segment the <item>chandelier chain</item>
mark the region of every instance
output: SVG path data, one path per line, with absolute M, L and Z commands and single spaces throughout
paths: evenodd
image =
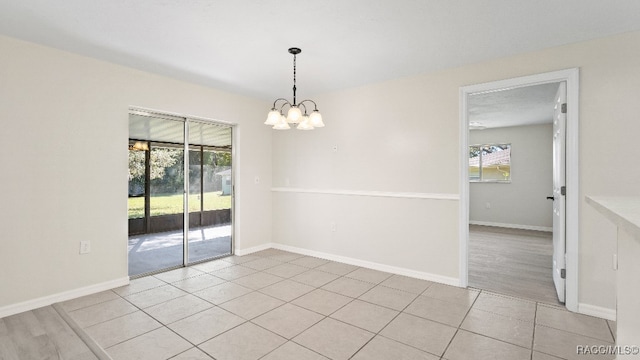
M 295 107 L 296 103 L 296 54 L 294 54 L 293 59 L 293 104 Z

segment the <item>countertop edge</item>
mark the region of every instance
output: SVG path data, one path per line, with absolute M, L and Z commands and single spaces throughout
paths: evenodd
M 594 196 L 586 196 L 585 201 L 620 228 L 626 231 L 634 237 L 638 241 L 640 241 L 640 211 L 629 211 L 629 205 L 633 205 L 640 209 L 640 197 L 616 197 Z

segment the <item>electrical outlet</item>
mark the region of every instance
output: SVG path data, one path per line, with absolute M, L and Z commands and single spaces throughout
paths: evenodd
M 91 250 L 90 241 L 81 241 L 80 244 L 80 254 L 86 254 L 90 253 Z
M 255 176 L 254 181 L 254 182 L 256 185 L 260 183 L 260 178 L 259 176 Z
M 490 202 L 486 202 L 485 207 L 486 209 L 490 209 L 491 208 L 491 204 Z
M 335 152 L 338 152 L 338 145 L 334 145 L 332 149 L 334 153 Z
M 337 226 L 336 222 L 331 222 L 331 230 L 332 232 L 336 232 L 337 230 Z

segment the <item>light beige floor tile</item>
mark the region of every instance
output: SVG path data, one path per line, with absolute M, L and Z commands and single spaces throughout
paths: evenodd
M 469 306 L 445 301 L 424 296 L 418 296 L 404 311 L 407 313 L 456 327 L 458 327 L 462 322 L 470 308 Z
M 328 290 L 336 293 L 354 298 L 356 298 L 360 296 L 375 286 L 375 284 L 370 283 L 346 277 L 341 277 L 323 286 L 322 289 Z
M 357 269 L 357 266 L 336 262 L 330 262 L 319 266 L 314 269 L 317 270 L 326 272 L 341 276 L 343 276 Z
M 257 290 L 281 281 L 283 280 L 283 278 L 263 272 L 258 272 L 253 274 L 242 277 L 232 281 L 235 283 L 248 288 L 255 290 Z
M 525 360 L 531 358 L 531 350 L 480 335 L 461 330 L 460 329 L 454 338 L 443 357 L 449 360 L 466 360 L 470 359 L 479 360 L 513 360 L 520 359 Z
M 535 328 L 534 345 L 533 350 L 565 359 L 572 360 L 588 360 L 592 359 L 605 360 L 614 359 L 616 356 L 596 355 L 585 355 L 577 353 L 577 346 L 588 346 L 613 345 L 613 343 L 607 342 L 600 340 L 573 333 L 567 332 L 544 326 L 536 325 Z
M 396 360 L 439 360 L 439 357 L 430 354 L 390 339 L 380 336 L 376 336 L 359 351 L 352 359 L 355 360 L 387 360 L 391 359 Z
M 213 358 L 209 356 L 205 353 L 197 348 L 194 347 L 170 359 L 173 360 L 213 360 Z
M 106 348 L 161 327 L 162 325 L 148 315 L 141 311 L 137 311 L 105 322 L 104 322 L 85 328 L 85 330 L 101 347 Z
M 210 274 L 228 281 L 234 280 L 254 273 L 256 272 L 256 270 L 246 267 L 239 265 L 233 265 L 235 266 L 228 267 L 218 270 L 211 272 Z
M 192 347 L 188 342 L 165 327 L 160 328 L 111 347 L 106 350 L 113 360 L 130 360 L 134 359 L 147 360 L 152 360 L 167 359 L 184 351 Z
M 117 299 L 99 303 L 91 306 L 82 308 L 69 313 L 69 314 L 77 323 L 81 327 L 87 327 L 106 321 L 137 311 L 138 309 L 123 299 L 118 297 Z
M 368 341 L 375 335 L 372 333 L 330 318 L 326 318 L 320 322 L 293 339 L 295 342 L 332 359 L 337 360 L 348 359 L 354 354 Z
M 282 262 L 268 258 L 261 258 L 259 259 L 243 263 L 242 266 L 250 268 L 255 270 L 262 271 L 266 269 L 274 267 L 282 264 Z
M 213 307 L 212 304 L 193 295 L 188 295 L 173 299 L 163 303 L 146 308 L 144 311 L 151 316 L 165 325 L 174 322 L 192 315 L 196 313 L 207 309 Z
M 327 358 L 317 353 L 303 347 L 291 341 L 289 341 L 264 357 L 260 360 L 327 360 Z
M 114 292 L 123 297 L 136 293 L 140 292 L 154 288 L 166 285 L 164 281 L 158 279 L 152 276 L 145 276 L 147 277 L 138 278 L 130 281 L 129 285 L 113 289 Z
M 164 272 L 154 275 L 153 276 L 159 279 L 168 283 L 176 282 L 177 281 L 196 276 L 202 275 L 205 273 L 192 267 L 184 267 L 181 268 Z
M 177 288 L 170 285 L 166 285 L 141 292 L 139 292 L 125 297 L 125 299 L 140 308 L 145 308 L 162 303 L 175 298 L 187 295 L 187 293 Z
M 423 293 L 429 286 L 433 284 L 432 282 L 425 280 L 418 279 L 400 275 L 392 275 L 392 276 L 380 283 L 380 285 L 417 294 Z
M 263 293 L 287 302 L 291 301 L 315 289 L 314 287 L 287 279 L 283 281 L 279 282 L 261 289 L 259 291 Z
M 308 268 L 315 268 L 324 264 L 328 263 L 330 261 L 322 259 L 308 256 L 305 256 L 289 262 L 291 264 L 293 264 L 301 266 Z
M 546 354 L 534 351 L 533 352 L 532 360 L 566 360 L 564 359 Z
M 225 260 L 221 259 L 198 264 L 191 266 L 192 267 L 196 269 L 207 273 L 212 272 L 223 269 L 228 267 L 233 266 L 233 263 L 228 261 L 223 261 Z
M 289 278 L 302 273 L 308 271 L 308 268 L 293 264 L 285 263 L 265 270 L 265 272 L 274 275 L 285 278 Z
M 400 312 L 393 310 L 381 306 L 358 300 L 354 300 L 331 315 L 331 317 L 347 323 L 375 333 L 379 332 L 380 330 L 395 318 Z
M 245 322 L 244 319 L 225 310 L 218 307 L 214 307 L 168 325 L 169 328 L 192 343 L 197 345 Z
M 275 260 L 283 262 L 289 262 L 304 256 L 304 255 L 293 253 L 287 253 L 285 254 L 279 254 L 271 256 L 269 256 L 269 258 Z
M 251 254 L 259 257 L 263 257 L 265 258 L 279 255 L 283 255 L 292 254 L 291 252 L 273 248 L 269 248 L 261 251 L 255 252 Z
M 252 291 L 252 290 L 231 282 L 228 282 L 201 290 L 193 293 L 193 295 L 197 296 L 207 301 L 217 305 L 236 298 L 240 296 L 244 295 Z
M 313 269 L 300 274 L 293 277 L 290 279 L 311 286 L 316 287 L 320 287 L 338 278 L 340 276 L 333 274 Z
M 536 308 L 536 303 L 531 301 L 485 292 L 482 292 L 478 297 L 473 306 L 473 308 L 521 320 L 533 322 L 535 318 Z
M 441 356 L 444 351 L 456 332 L 456 328 L 404 313 L 403 312 L 380 332 L 380 335 L 417 348 L 435 355 Z
M 533 334 L 534 326 L 533 322 L 525 321 L 496 314 L 473 308 L 469 313 L 462 324 L 461 328 L 472 332 L 490 337 L 499 340 L 527 348 L 531 348 L 533 343 Z
M 118 299 L 119 297 L 115 292 L 108 290 L 74 299 L 60 303 L 60 304 L 65 311 L 70 312 L 86 307 L 94 305 L 100 303 Z
M 563 309 L 539 305 L 536 316 L 536 323 L 542 325 L 602 340 L 608 342 L 614 341 L 608 326 L 606 320 L 581 314 L 573 313 Z
M 249 320 L 254 318 L 271 310 L 282 305 L 285 302 L 258 292 L 252 292 L 234 299 L 219 305 L 222 308 L 230 312 Z
M 442 284 L 434 283 L 427 290 L 426 289 L 422 295 L 450 302 L 457 303 L 464 305 L 470 306 L 473 304 L 479 293 L 478 291 L 474 290 L 461 288 Z
M 226 282 L 227 281 L 219 278 L 208 274 L 198 276 L 180 280 L 170 284 L 181 289 L 187 292 L 194 292 Z
M 213 357 L 218 360 L 253 360 L 258 359 L 267 354 L 286 342 L 286 339 L 279 336 L 252 323 L 245 323 L 200 345 L 201 349 Z
M 353 300 L 354 299 L 348 297 L 320 289 L 317 289 L 302 296 L 291 302 L 291 303 L 324 315 L 329 315 Z
M 371 269 L 363 268 L 359 268 L 354 271 L 344 276 L 374 284 L 378 284 L 383 281 L 389 278 L 392 274 L 384 272 Z
M 287 303 L 264 314 L 252 320 L 252 322 L 275 333 L 288 339 L 293 338 L 324 318 L 324 316 L 306 309 Z
M 401 311 L 415 299 L 419 295 L 378 285 L 359 297 L 359 299 L 396 310 Z
M 259 257 L 254 255 L 248 255 L 240 256 L 232 255 L 234 256 L 230 256 L 222 258 L 221 260 L 233 264 L 240 264 L 251 261 L 259 259 Z

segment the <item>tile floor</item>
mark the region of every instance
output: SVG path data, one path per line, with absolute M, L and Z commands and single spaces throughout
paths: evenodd
M 263 359 L 267 360 L 344 359 L 429 359 L 466 360 L 499 359 L 517 360 L 588 359 L 592 357 L 576 354 L 576 345 L 613 345 L 615 324 L 602 319 L 571 313 L 562 308 L 478 290 L 459 288 L 277 250 L 271 249 L 241 257 L 234 256 L 135 280 L 128 286 L 61 303 L 69 315 L 115 359 L 209 359 L 226 360 Z M 614 357 L 598 356 L 602 360 Z

